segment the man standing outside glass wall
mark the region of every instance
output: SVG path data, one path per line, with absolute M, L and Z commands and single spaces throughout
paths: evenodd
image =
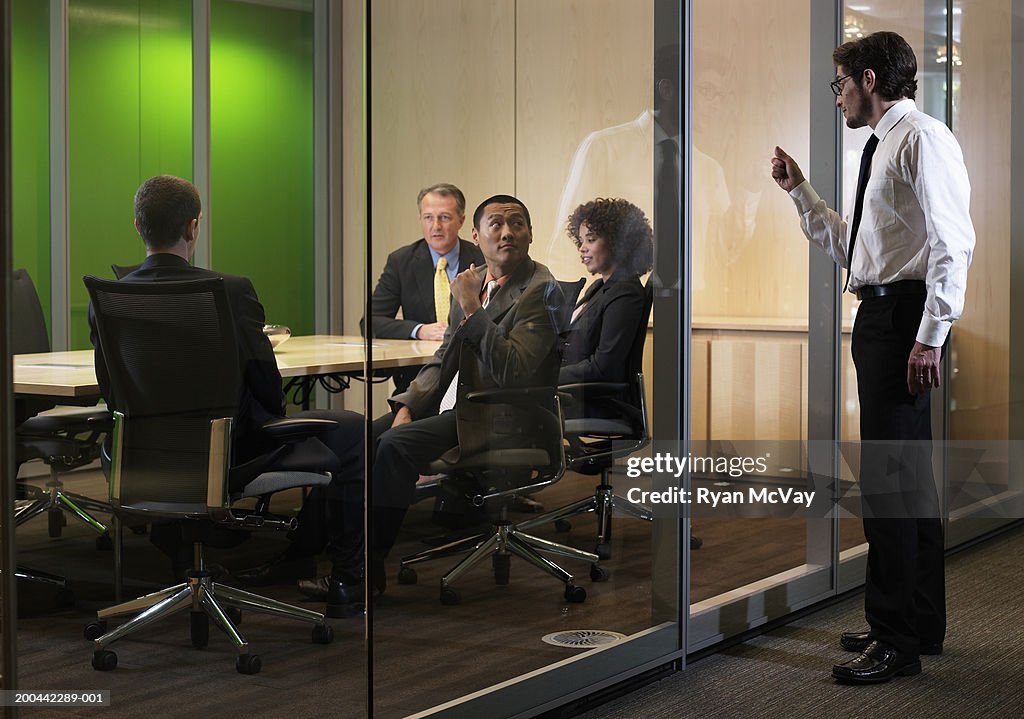
M 864 607 L 869 631 L 845 632 L 839 644 L 858 656 L 833 668 L 832 675 L 841 682 L 863 684 L 884 682 L 898 675 L 912 675 L 921 672 L 920 654 L 941 654 L 946 626 L 942 526 L 931 468 L 930 389 L 940 386 L 940 359 L 951 325 L 961 315 L 975 235 L 969 213 L 970 187 L 961 149 L 951 131 L 941 122 L 917 110 L 915 104 L 917 64 L 912 47 L 897 33 L 879 32 L 840 46 L 832 53 L 837 76 L 831 86 L 848 127 L 873 129 L 862 156 L 852 218 L 848 223 L 821 200 L 791 156 L 777 146 L 772 161 L 772 177 L 796 203 L 805 235 L 848 271 L 846 285 L 860 300 L 851 341 L 860 401 L 861 460 L 860 485 L 868 554 Z

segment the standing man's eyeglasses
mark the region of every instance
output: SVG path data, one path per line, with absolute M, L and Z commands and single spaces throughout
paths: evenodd
M 862 73 L 864 71 L 860 71 L 852 73 L 840 77 L 830 83 L 830 86 L 835 96 L 841 96 L 844 81 L 849 78 Z

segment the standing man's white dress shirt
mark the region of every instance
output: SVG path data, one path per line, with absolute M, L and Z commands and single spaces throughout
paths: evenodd
M 970 186 L 961 150 L 951 131 L 943 123 L 917 110 L 913 100 L 903 99 L 889 108 L 873 132 L 879 138 L 865 192 L 862 218 L 857 237 L 852 269 L 848 259 L 848 223 L 826 205 L 807 181 L 790 191 L 801 216 L 801 226 L 808 238 L 823 248 L 838 264 L 851 270 L 849 288 L 853 291 L 868 285 L 881 285 L 909 279 L 926 281 L 927 297 L 917 341 L 935 348 L 943 344 L 951 326 L 963 309 L 967 272 L 975 243 L 975 232 L 968 212 Z

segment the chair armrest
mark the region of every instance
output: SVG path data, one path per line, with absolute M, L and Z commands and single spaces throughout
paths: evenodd
M 333 420 L 314 418 L 282 418 L 269 421 L 261 427 L 262 431 L 272 438 L 284 442 L 309 438 L 338 427 L 338 423 Z
M 560 385 L 558 387 L 559 392 L 568 394 L 577 398 L 581 397 L 585 394 L 588 399 L 615 395 L 627 389 L 629 385 L 623 382 L 584 382 Z
M 489 404 L 535 404 L 539 402 L 550 400 L 554 393 L 554 388 L 550 386 L 530 386 L 532 387 L 496 388 L 472 391 L 466 395 L 466 399 L 470 401 Z
M 57 411 L 50 413 L 39 414 L 24 421 L 17 429 L 18 434 L 23 434 L 41 436 L 50 436 L 57 433 L 78 433 L 90 431 L 102 432 L 109 431 L 112 427 L 112 416 L 109 411 L 104 408 L 91 407 L 74 410 Z
M 616 398 L 630 386 L 626 383 L 616 382 L 603 382 L 593 381 L 558 385 L 559 396 L 565 406 L 574 407 L 586 400 L 592 401 Z
M 111 433 L 113 429 L 113 415 L 109 411 L 99 415 L 94 415 L 88 418 L 87 423 L 90 430 L 94 432 Z

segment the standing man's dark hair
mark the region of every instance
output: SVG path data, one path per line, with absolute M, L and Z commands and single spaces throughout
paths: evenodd
M 138 231 L 148 249 L 155 251 L 168 249 L 183 237 L 189 223 L 198 218 L 201 212 L 201 203 L 198 191 L 193 184 L 181 178 L 169 175 L 160 175 L 149 179 L 140 186 L 135 195 L 134 202 L 135 223 Z
M 913 48 L 898 33 L 882 31 L 874 33 L 860 39 L 842 44 L 833 51 L 832 59 L 835 66 L 844 68 L 845 72 L 859 81 L 864 71 L 870 69 L 875 72 L 878 94 L 886 100 L 915 99 L 917 86 L 917 61 Z

